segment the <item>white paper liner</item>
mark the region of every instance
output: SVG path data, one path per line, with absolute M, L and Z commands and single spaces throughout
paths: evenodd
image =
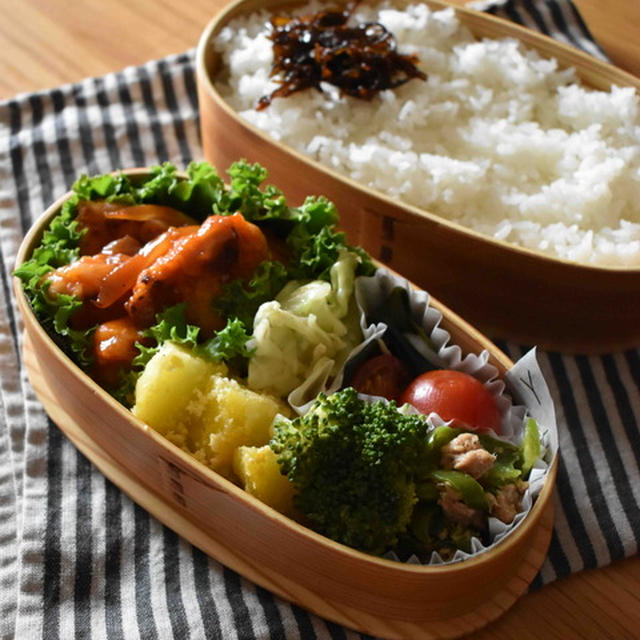
M 408 563 L 434 565 L 462 561 L 492 548 L 519 526 L 529 512 L 544 483 L 550 466 L 558 451 L 557 427 L 553 402 L 536 358 L 535 348 L 524 355 L 506 375 L 504 381 L 498 378 L 498 370 L 488 362 L 490 355 L 485 349 L 480 353 L 463 355 L 460 347 L 452 343 L 450 334 L 440 326 L 443 315 L 429 304 L 429 295 L 426 291 L 414 289 L 407 280 L 381 268 L 371 277 L 356 278 L 355 293 L 364 340 L 352 350 L 338 374 L 331 380 L 330 375 L 333 360 L 321 367 L 317 366 L 304 383 L 290 393 L 288 399 L 292 407 L 300 414 L 306 413 L 318 392 L 332 393 L 342 386 L 345 366 L 367 346 L 382 336 L 386 328 L 385 323 L 367 324 L 366 315 L 384 303 L 394 288 L 400 287 L 407 291 L 410 310 L 414 321 L 424 329 L 432 344 L 440 367 L 466 372 L 483 382 L 495 397 L 503 417 L 500 436 L 494 433 L 489 435 L 520 445 L 524 432 L 525 416 L 532 416 L 537 422 L 540 430 L 542 455 L 535 462 L 528 479 L 529 486 L 522 497 L 522 509 L 508 525 L 490 516 L 488 522 L 491 544 L 485 545 L 477 538 L 471 538 L 472 553 L 457 550 L 452 558 L 445 560 L 435 551 L 428 562 L 422 562 L 415 556 L 408 559 Z M 414 347 L 432 361 L 434 353 L 423 353 L 426 348 L 421 340 L 411 340 Z M 433 413 L 427 420 L 435 428 L 446 423 Z M 386 558 L 401 561 L 394 553 L 387 553 Z M 406 334 L 410 340 L 413 334 Z

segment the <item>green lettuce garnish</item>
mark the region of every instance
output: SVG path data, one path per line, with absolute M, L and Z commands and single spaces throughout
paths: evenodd
M 281 263 L 276 261 L 263 261 L 256 269 L 250 281 L 246 284 L 241 280 L 232 281 L 226 285 L 222 294 L 215 301 L 216 309 L 225 317 L 235 317 L 242 321 L 246 327 L 252 327 L 254 317 L 260 305 L 269 300 L 273 299 L 289 279 L 288 269 Z
M 69 319 L 82 304 L 74 295 L 63 295 L 52 296 L 48 294 L 49 283 L 41 281 L 47 272 L 72 262 L 78 257 L 78 246 L 83 234 L 74 219 L 78 200 L 76 196 L 64 204 L 59 215 L 54 218 L 44 233 L 40 244 L 34 251 L 31 258 L 16 269 L 14 273 L 21 281 L 35 313 L 47 330 L 62 338 L 60 345 L 84 367 L 91 363 L 86 350 L 91 340 L 92 329 L 82 331 L 69 327 Z

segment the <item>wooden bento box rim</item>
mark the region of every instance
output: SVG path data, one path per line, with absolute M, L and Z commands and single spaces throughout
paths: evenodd
M 475 36 L 482 30 L 481 37 L 514 36 L 543 55 L 557 57 L 558 52 L 562 53 L 562 67 L 575 66 L 577 76 L 586 84 L 598 89 L 609 89 L 612 84 L 630 85 L 640 92 L 640 79 L 610 64 L 550 37 L 517 24 L 509 22 L 487 13 L 451 4 L 442 0 L 394 0 L 399 6 L 420 2 L 435 10 L 453 8 L 466 26 L 472 25 Z M 212 46 L 212 39 L 230 20 L 249 11 L 267 10 L 275 8 L 290 9 L 307 4 L 308 0 L 236 0 L 218 12 L 205 28 L 196 49 L 196 73 L 204 88 L 215 102 L 232 118 L 240 120 L 239 116 L 218 93 L 212 78 L 217 71 L 217 55 Z M 640 274 L 640 267 L 631 268 L 622 266 L 597 265 L 573 261 L 503 241 L 471 229 L 403 201 L 401 207 L 414 216 L 428 219 L 453 231 L 457 234 L 471 236 L 510 252 L 541 260 L 583 273 L 586 278 L 590 272 L 620 274 Z M 311 164 L 317 171 L 327 174 L 336 180 L 392 206 L 400 204 L 390 197 L 337 172 L 287 145 L 281 145 L 255 126 L 243 120 L 241 125 L 267 144 L 275 144 L 299 162 Z M 333 4 L 348 5 L 348 0 L 335 0 Z
M 465 571 L 469 567 L 484 563 L 494 555 L 499 554 L 518 543 L 519 540 L 540 517 L 553 489 L 557 464 L 555 460 L 540 493 L 528 516 L 503 540 L 493 548 L 462 562 L 431 566 L 399 562 L 367 554 L 340 544 L 314 531 L 277 512 L 185 452 L 137 418 L 75 364 L 56 344 L 40 323 L 34 313 L 18 278 L 14 276 L 14 289 L 28 334 L 35 331 L 37 335 L 48 347 L 60 365 L 72 373 L 74 377 L 84 383 L 90 392 L 97 395 L 113 409 L 123 421 L 129 422 L 131 427 L 144 433 L 163 449 L 178 457 L 187 467 L 191 467 L 212 489 L 222 491 L 247 504 L 254 511 L 295 531 L 299 534 L 312 539 L 319 544 L 359 562 L 363 562 L 397 572 L 435 574 Z M 452 334 L 452 341 L 459 343 L 453 336 L 467 335 L 467 346 L 473 341 L 479 349 L 488 349 L 490 360 L 498 369 L 501 377 L 514 364 L 501 350 L 478 331 L 446 307 L 430 296 L 430 304 L 444 314 L 441 326 Z M 50 220 L 58 213 L 62 205 L 73 192 L 69 192 L 52 204 L 34 223 L 21 244 L 16 261 L 16 266 L 22 264 L 31 254 Z M 141 179 L 150 172 L 148 168 L 138 168 L 114 172 Z M 157 495 L 162 495 L 145 481 L 147 488 Z M 180 172 L 179 177 L 184 178 L 184 174 Z

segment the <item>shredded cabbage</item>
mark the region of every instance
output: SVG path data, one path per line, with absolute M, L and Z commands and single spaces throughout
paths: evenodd
M 280 291 L 275 300 L 260 305 L 255 317 L 253 337 L 248 345 L 254 352 L 249 361 L 247 383 L 250 388 L 283 397 L 309 379 L 319 377 L 322 384 L 341 367 L 345 357 L 354 345 L 362 339 L 360 328 L 354 319 L 355 307 L 352 303 L 358 258 L 352 252 L 342 251 L 338 260 L 331 269 L 330 276 L 331 282 L 315 280 L 309 282 L 291 281 Z

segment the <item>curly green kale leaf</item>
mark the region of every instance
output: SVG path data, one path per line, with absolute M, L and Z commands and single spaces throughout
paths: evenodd
M 266 301 L 273 300 L 289 278 L 288 271 L 282 263 L 275 261 L 265 261 L 258 265 L 249 282 L 245 284 L 242 280 L 234 280 L 225 286 L 223 292 L 215 301 L 215 307 L 225 317 L 237 318 L 247 327 L 252 328 L 255 315 L 260 305 Z

